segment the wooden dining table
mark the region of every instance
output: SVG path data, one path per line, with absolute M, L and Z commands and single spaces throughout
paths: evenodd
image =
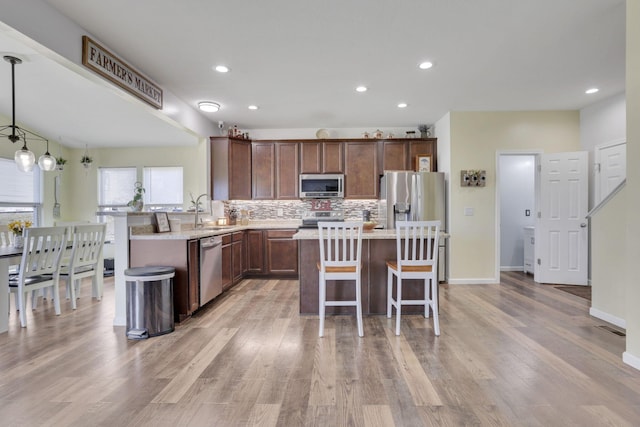
M 9 296 L 9 269 L 10 265 L 19 263 L 22 256 L 23 249 L 10 246 L 3 247 L 0 247 L 0 333 L 4 333 L 8 331 Z

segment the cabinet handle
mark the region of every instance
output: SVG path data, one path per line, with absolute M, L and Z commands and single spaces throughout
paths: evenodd
M 535 242 L 535 238 L 533 237 L 531 237 L 531 244 L 533 245 Z

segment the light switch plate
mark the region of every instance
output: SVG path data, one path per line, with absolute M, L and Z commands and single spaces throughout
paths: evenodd
M 465 207 L 464 210 L 464 215 L 467 216 L 473 216 L 474 214 L 474 208 L 470 207 Z

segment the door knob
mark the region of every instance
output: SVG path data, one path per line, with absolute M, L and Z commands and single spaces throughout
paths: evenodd
M 580 226 L 582 228 L 586 228 L 587 226 L 587 224 L 585 223 L 581 223 Z

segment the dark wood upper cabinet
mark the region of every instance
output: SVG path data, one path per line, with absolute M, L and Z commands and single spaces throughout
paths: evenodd
M 298 190 L 299 181 L 298 177 L 299 173 L 299 144 L 294 142 L 289 143 L 281 142 L 275 143 L 276 157 L 276 178 L 275 182 L 276 186 L 276 199 L 296 199 L 299 197 Z
M 211 167 L 210 180 L 211 178 L 210 187 L 213 193 L 213 199 L 224 200 L 249 200 L 252 198 L 251 143 L 247 140 L 225 137 L 210 137 L 210 163 Z
M 409 159 L 409 149 L 407 141 L 395 141 L 385 140 L 380 142 L 382 149 L 382 165 L 380 171 L 382 173 L 386 170 L 407 170 L 411 169 L 408 159 Z
M 415 157 L 418 155 L 431 155 L 431 163 L 432 171 L 437 171 L 437 138 L 428 138 L 430 139 L 410 140 L 409 143 L 409 163 L 410 167 L 408 169 L 415 170 Z
M 314 141 L 300 141 L 300 173 L 344 173 L 344 154 L 343 142 L 339 141 L 324 141 L 320 142 Z
M 378 197 L 378 182 L 379 178 L 377 169 L 377 143 L 374 141 L 350 141 L 344 143 L 345 161 L 345 198 L 354 199 L 372 199 Z
M 252 192 L 254 200 L 271 199 L 275 199 L 275 168 L 276 164 L 275 157 L 275 144 L 272 142 L 252 142 Z

